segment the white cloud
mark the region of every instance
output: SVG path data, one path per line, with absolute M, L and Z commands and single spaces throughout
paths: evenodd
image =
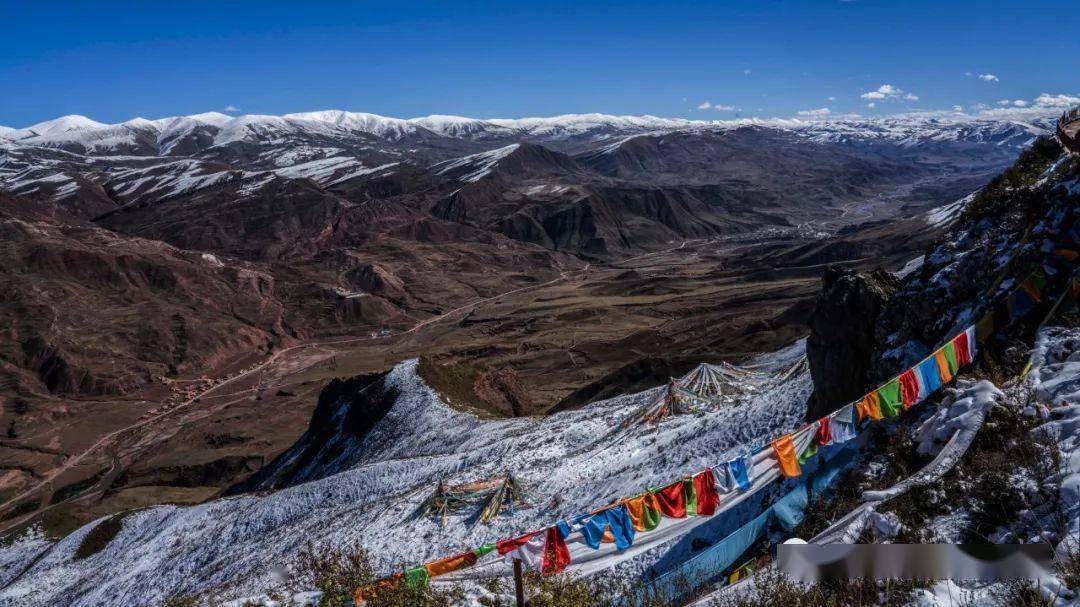
M 1012 104 L 1016 107 L 1024 107 L 1028 105 L 1027 101 L 1021 100 L 1014 100 Z
M 752 70 L 750 69 L 744 69 L 743 72 L 744 75 L 748 75 L 747 76 L 752 74 Z
M 982 73 L 984 74 L 979 74 L 978 79 L 989 82 L 998 82 L 999 78 L 995 75 L 991 73 Z
M 230 104 L 226 106 L 225 106 L 222 111 L 228 113 L 235 113 L 240 111 L 240 108 L 237 107 L 231 104 Z
M 1044 93 L 1036 97 L 1034 101 L 1035 106 L 1049 108 L 1062 108 L 1080 105 L 1080 96 L 1063 94 L 1050 94 Z
M 896 86 L 889 84 L 883 84 L 876 90 L 860 94 L 860 98 L 871 101 L 882 101 L 897 100 L 901 99 L 909 101 L 917 101 L 919 97 Z
M 830 108 L 820 108 L 816 109 L 804 110 L 798 112 L 798 115 L 802 116 L 815 117 L 821 117 L 828 116 L 831 112 Z
M 1004 99 L 997 102 L 997 104 L 1003 106 L 1025 107 L 1029 104 L 1027 101 L 1019 99 L 1015 100 Z
M 711 102 L 707 101 L 706 101 L 697 106 L 698 111 L 699 110 L 706 110 L 711 108 L 712 106 Z
M 970 71 L 966 71 L 968 72 L 965 72 L 965 76 L 968 77 L 974 76 L 972 75 L 974 74 Z
M 876 103 L 872 102 L 866 104 L 866 107 L 870 108 L 874 108 L 876 107 Z
M 829 96 L 827 100 L 831 102 L 836 100 L 836 97 L 834 96 Z
M 713 110 L 720 111 L 734 111 L 738 108 L 734 107 L 736 106 L 720 104 L 713 105 Z
M 962 112 L 964 111 L 964 107 L 960 105 L 954 105 L 951 109 L 955 112 Z

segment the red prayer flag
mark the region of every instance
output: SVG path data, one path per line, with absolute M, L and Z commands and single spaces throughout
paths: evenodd
M 919 383 L 917 378 L 913 369 L 909 369 L 900 375 L 901 391 L 905 409 L 909 408 L 918 402 L 919 398 Z
M 517 538 L 506 540 L 501 540 L 496 543 L 496 549 L 500 555 L 504 555 L 517 549 L 531 540 L 535 536 L 537 532 L 531 532 Z
M 971 356 L 969 340 L 967 331 L 963 331 L 955 337 L 953 341 L 957 359 L 958 366 L 961 367 L 965 366 L 971 363 Z
M 553 526 L 548 529 L 545 543 L 542 568 L 542 575 L 549 575 L 563 571 L 571 561 L 570 553 L 565 541 L 557 526 Z
M 662 514 L 671 518 L 684 518 L 687 514 L 684 484 L 681 480 L 655 492 L 655 494 Z
M 831 431 L 830 418 L 827 416 L 819 419 L 819 424 L 816 436 L 818 445 L 829 445 L 832 441 L 832 436 Z
M 694 483 L 697 496 L 697 514 L 700 516 L 710 516 L 715 513 L 720 501 L 720 497 L 717 491 L 714 475 L 711 469 L 707 469 L 694 477 Z

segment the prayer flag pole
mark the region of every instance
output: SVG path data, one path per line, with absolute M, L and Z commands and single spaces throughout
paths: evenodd
M 523 585 L 522 566 L 521 559 L 515 558 L 513 562 L 514 566 L 514 580 L 515 584 L 516 606 L 519 607 L 525 607 L 524 590 Z

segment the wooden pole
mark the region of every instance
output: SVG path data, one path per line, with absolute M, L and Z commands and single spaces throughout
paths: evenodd
M 514 576 L 516 599 L 516 607 L 525 607 L 524 589 L 523 585 L 522 566 L 520 559 L 514 559 Z

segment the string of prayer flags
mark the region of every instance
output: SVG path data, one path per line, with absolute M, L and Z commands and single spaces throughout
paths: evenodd
M 712 469 L 707 469 L 693 477 L 697 500 L 696 509 L 699 516 L 712 516 L 716 511 L 719 506 L 720 500 L 719 492 L 717 492 L 715 478 Z
M 645 494 L 626 501 L 625 504 L 633 524 L 635 531 L 639 532 L 652 530 L 660 523 L 661 517 L 661 512 L 655 495 L 650 492 L 646 492 Z
M 544 576 L 562 572 L 571 562 L 571 556 L 565 540 L 567 534 L 563 530 L 569 528 L 562 525 L 557 525 L 549 528 L 546 534 L 541 571 Z
M 778 462 L 781 473 L 786 477 L 795 477 L 801 475 L 801 469 L 798 462 L 792 435 L 788 434 L 772 443 L 774 454 Z
M 628 509 L 623 505 L 619 505 L 589 516 L 580 529 L 587 545 L 597 550 L 609 533 L 618 550 L 624 550 L 632 546 L 635 534 L 635 528 Z
M 686 498 L 683 481 L 679 481 L 654 492 L 662 514 L 670 518 L 683 518 L 687 516 L 686 503 Z

